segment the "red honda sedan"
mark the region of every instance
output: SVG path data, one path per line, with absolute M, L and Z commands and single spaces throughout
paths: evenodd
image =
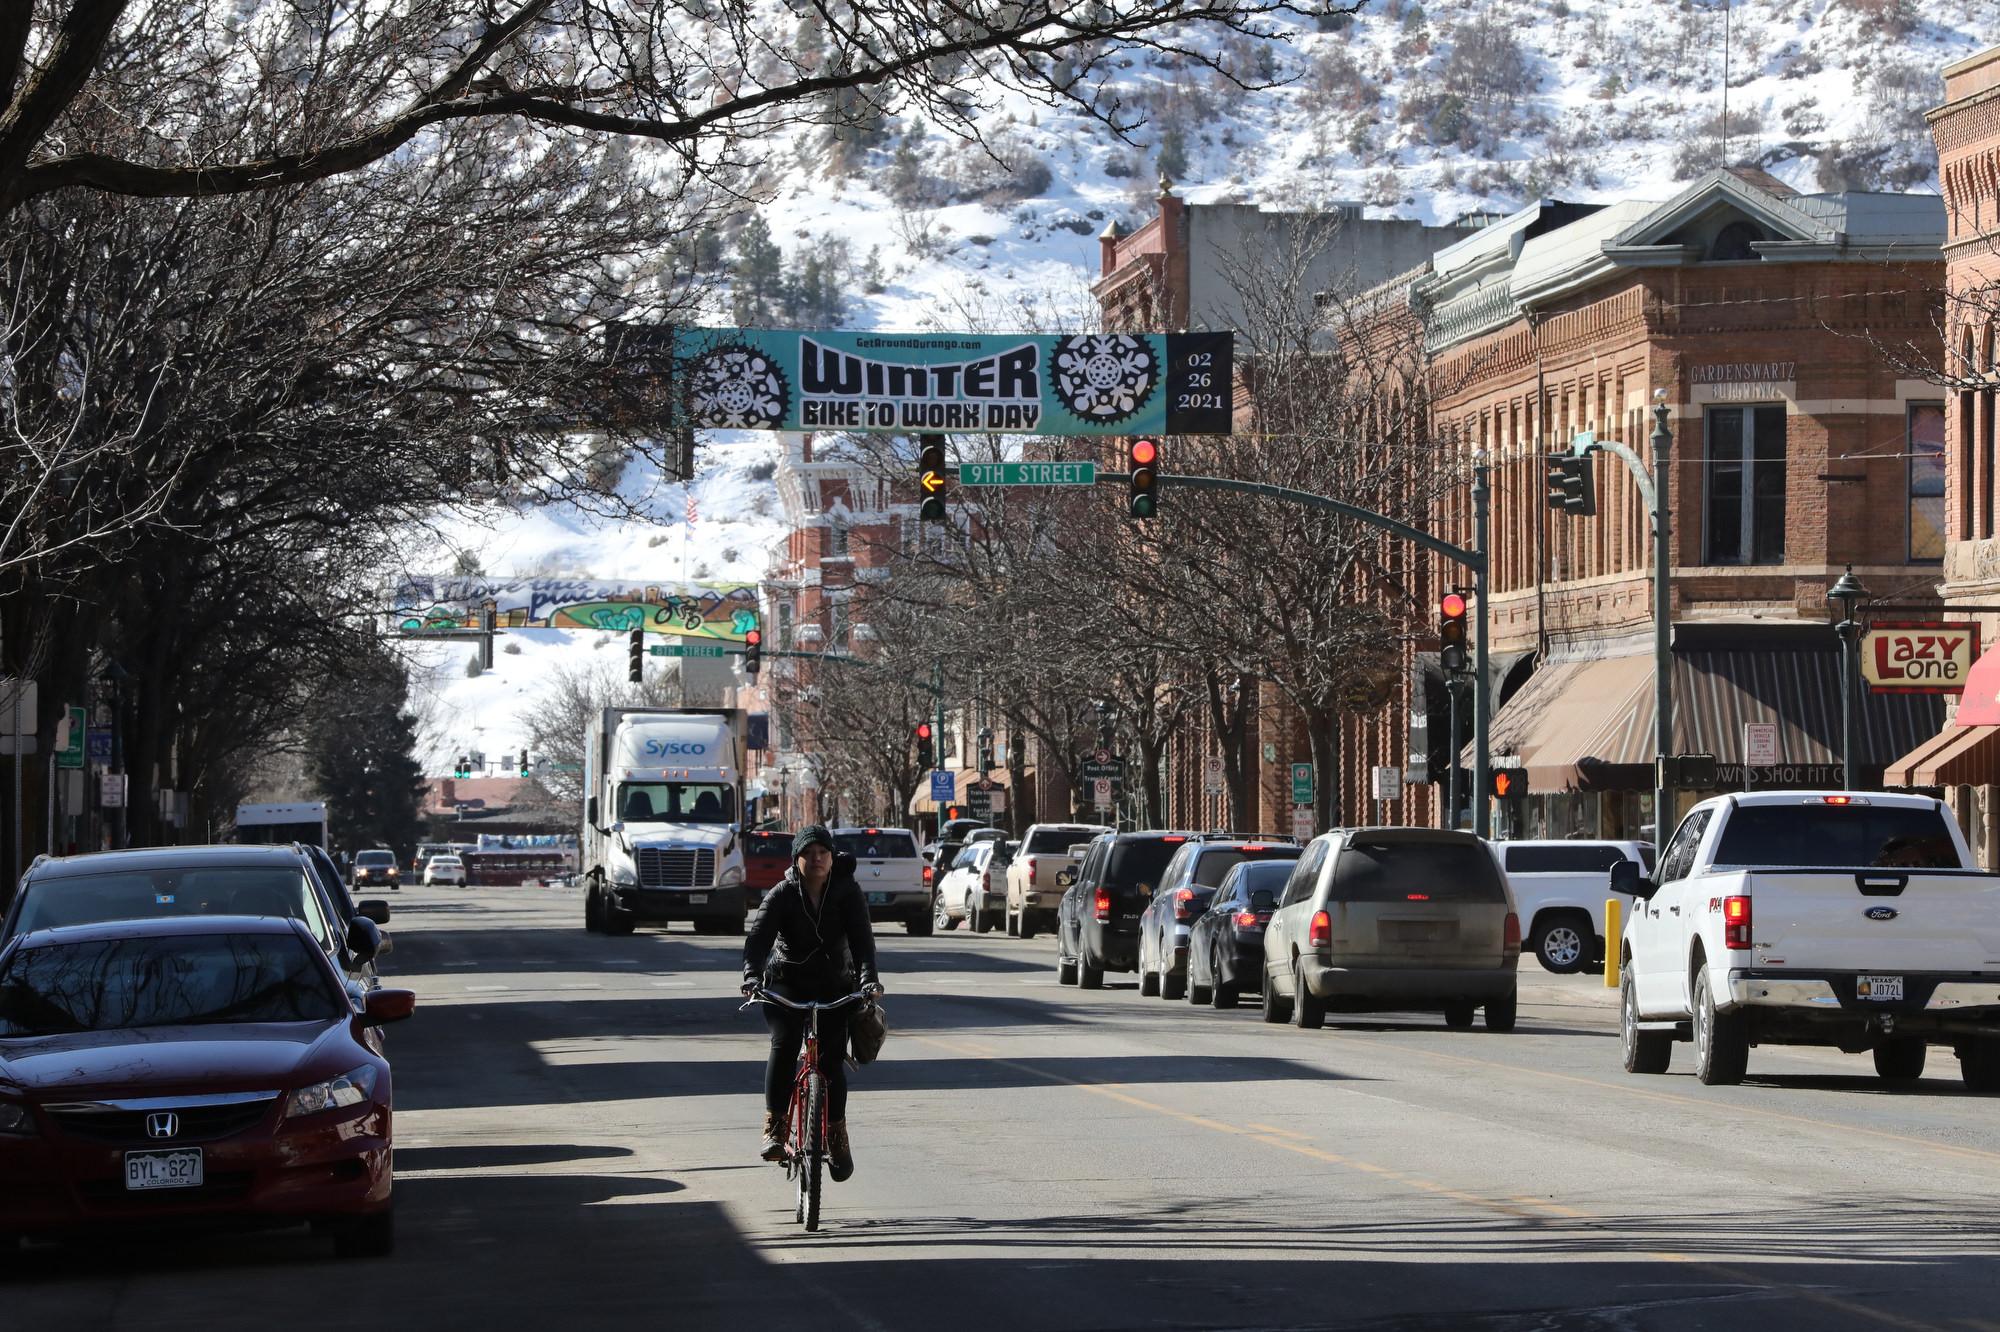
M 23 1236 L 64 1237 L 108 1226 L 215 1218 L 279 1226 L 309 1221 L 331 1232 L 342 1256 L 384 1255 L 393 1247 L 391 1071 L 369 1029 L 410 1016 L 416 997 L 408 990 L 375 989 L 358 1012 L 324 951 L 291 919 L 208 916 L 125 921 L 43 930 L 18 937 L 0 952 L 0 1224 L 0 1262 L 18 1256 Z

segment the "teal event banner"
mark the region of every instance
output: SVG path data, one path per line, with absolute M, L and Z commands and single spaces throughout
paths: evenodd
M 627 327 L 620 330 L 615 355 L 622 365 L 672 384 L 684 423 L 703 428 L 882 433 L 974 431 L 1049 436 L 1231 433 L 1233 412 L 1233 338 L 1229 333 L 1034 335 L 906 334 L 728 329 L 679 330 Z

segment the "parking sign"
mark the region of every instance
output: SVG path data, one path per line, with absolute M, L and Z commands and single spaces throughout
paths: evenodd
M 939 804 L 952 803 L 955 799 L 955 774 L 948 770 L 933 770 L 931 774 L 930 793 L 933 802 Z

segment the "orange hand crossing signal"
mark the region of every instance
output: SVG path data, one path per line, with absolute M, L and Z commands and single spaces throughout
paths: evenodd
M 1525 769 L 1509 768 L 1495 768 L 1490 775 L 1490 795 L 1496 800 L 1520 799 L 1529 795 L 1529 784 Z

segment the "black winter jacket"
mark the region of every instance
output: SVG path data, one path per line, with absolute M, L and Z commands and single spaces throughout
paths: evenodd
M 856 881 L 852 855 L 838 854 L 817 914 L 809 906 L 795 866 L 769 891 L 750 919 L 744 951 L 744 982 L 845 993 L 855 986 L 871 986 L 877 981 L 875 942 L 865 899 Z

